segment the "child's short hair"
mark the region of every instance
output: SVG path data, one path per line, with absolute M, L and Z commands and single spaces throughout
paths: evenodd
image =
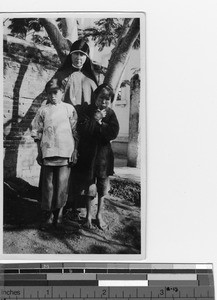
M 95 91 L 94 92 L 94 99 L 96 99 L 102 90 L 106 90 L 111 98 L 111 102 L 113 102 L 114 98 L 114 94 L 115 95 L 112 87 L 111 86 L 111 85 L 104 83 L 100 85 L 99 85 Z
M 53 78 L 49 81 L 48 81 L 45 87 L 46 94 L 47 93 L 48 93 L 52 90 L 63 90 L 64 88 L 62 82 L 59 78 Z

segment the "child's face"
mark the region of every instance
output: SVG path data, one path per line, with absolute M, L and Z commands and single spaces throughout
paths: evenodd
M 48 99 L 51 104 L 56 104 L 61 102 L 63 94 L 62 90 L 60 89 L 56 90 L 58 89 L 55 89 L 51 90 L 53 89 L 49 90 L 47 93 L 48 95 Z
M 75 51 L 77 52 L 73 52 L 71 55 L 72 65 L 77 68 L 81 69 L 83 66 L 86 60 L 87 56 L 83 53 L 79 51 Z
M 110 96 L 108 91 L 103 89 L 98 95 L 95 101 L 96 106 L 101 110 L 105 109 L 109 107 L 111 103 L 111 96 Z

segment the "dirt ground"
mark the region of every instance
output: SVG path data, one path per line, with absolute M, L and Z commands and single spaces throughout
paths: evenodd
M 53 227 L 45 231 L 39 230 L 40 216 L 41 216 L 40 205 L 38 201 L 38 191 L 37 187 L 32 186 L 21 180 L 14 182 L 7 182 L 4 186 L 4 227 L 3 236 L 4 240 L 3 247 L 4 254 L 141 254 L 141 229 L 140 206 L 126 196 L 131 192 L 135 193 L 135 186 L 133 182 L 129 183 L 121 181 L 121 186 L 125 185 L 124 193 L 121 196 L 118 180 L 113 185 L 113 193 L 105 198 L 104 220 L 108 226 L 104 231 L 95 226 L 94 229 L 88 230 L 83 225 L 86 211 L 85 208 L 80 208 L 80 220 L 74 221 L 70 219 L 71 212 L 71 208 L 66 208 L 64 216 L 65 221 L 63 227 L 57 229 Z M 96 211 L 97 200 L 94 200 L 94 211 Z M 131 188 L 128 191 L 127 186 Z

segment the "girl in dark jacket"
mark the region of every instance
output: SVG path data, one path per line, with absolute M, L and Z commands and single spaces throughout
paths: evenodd
M 102 229 L 106 226 L 102 216 L 103 202 L 104 196 L 108 193 L 109 185 L 109 175 L 114 174 L 114 157 L 110 141 L 115 139 L 117 137 L 119 130 L 119 124 L 114 111 L 109 107 L 114 97 L 113 89 L 108 84 L 101 84 L 94 92 L 94 103 L 82 107 L 78 115 L 78 119 L 77 128 L 80 139 L 79 138 L 78 152 L 79 154 L 77 163 L 74 168 L 76 182 L 73 183 L 77 188 L 77 193 L 85 197 L 87 212 L 85 226 L 92 229 L 92 218 L 91 203 L 98 192 L 98 205 L 96 217 L 96 221 L 99 228 Z

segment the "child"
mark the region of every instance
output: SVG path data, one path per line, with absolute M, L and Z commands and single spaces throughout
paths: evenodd
M 109 175 L 114 174 L 114 158 L 110 141 L 117 137 L 119 130 L 119 124 L 114 111 L 109 107 L 114 98 L 114 94 L 111 87 L 106 84 L 101 84 L 94 92 L 94 97 L 95 103 L 82 108 L 78 115 L 78 123 L 77 125 L 79 137 L 79 142 L 78 151 L 79 155 L 77 164 L 74 168 L 75 176 L 77 180 L 76 186 L 78 189 L 79 194 L 85 197 L 87 212 L 85 226 L 88 228 L 92 228 L 92 221 L 91 202 L 95 197 L 98 192 L 98 205 L 96 217 L 97 226 L 102 230 L 106 225 L 102 216 L 103 202 L 104 196 L 108 193 L 109 185 Z
M 72 105 L 62 102 L 63 93 L 62 84 L 59 79 L 53 78 L 46 85 L 45 89 L 48 99 L 47 104 L 39 109 L 33 121 L 32 136 L 37 143 L 38 147 L 38 155 L 37 159 L 38 163 L 42 165 L 43 170 L 42 175 L 42 198 L 41 207 L 45 218 L 44 219 L 41 225 L 42 229 L 53 223 L 57 226 L 62 223 L 62 218 L 63 208 L 66 203 L 68 195 L 68 183 L 70 172 L 70 164 L 76 163 L 77 159 L 77 135 L 76 131 L 77 113 Z

